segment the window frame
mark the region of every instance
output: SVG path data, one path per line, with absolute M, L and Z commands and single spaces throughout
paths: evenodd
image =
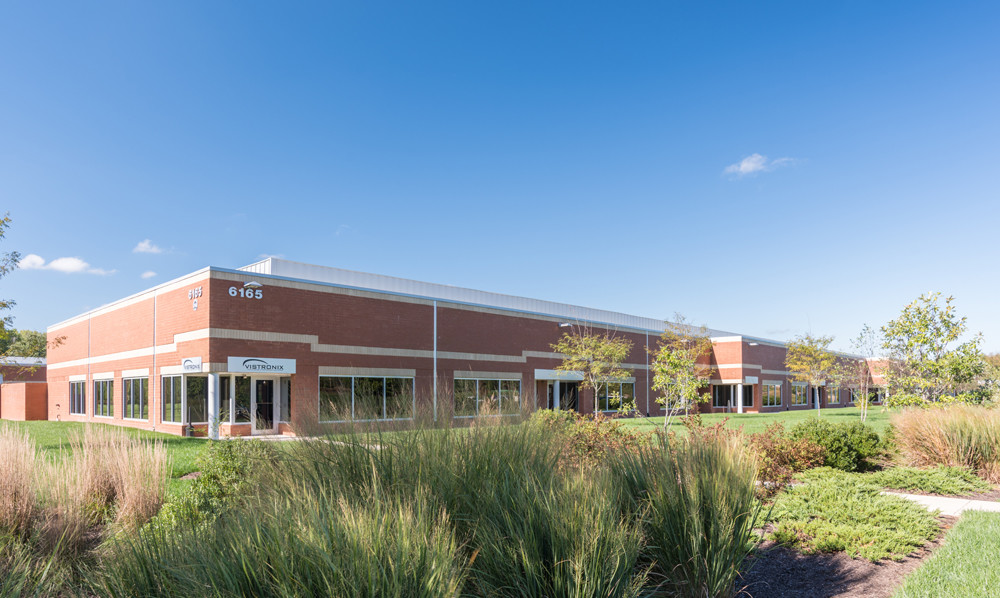
M 829 386 L 826 390 L 826 400 L 827 404 L 840 404 L 840 394 L 841 388 L 838 386 Z M 831 395 L 834 397 L 831 399 Z
M 719 383 L 721 384 L 712 384 L 712 407 L 718 409 L 736 409 L 736 392 L 733 384 Z M 717 402 L 718 393 L 715 391 L 722 388 L 728 388 L 728 400 L 726 404 L 720 406 Z
M 318 380 L 317 413 L 320 424 L 356 422 L 393 421 L 412 421 L 415 416 L 416 405 L 415 394 L 416 385 L 414 377 L 385 375 L 387 376 L 367 375 L 319 375 Z M 351 394 L 350 419 L 341 419 L 329 420 L 323 419 L 323 411 L 322 404 L 323 398 L 322 387 L 324 378 L 351 379 Z M 360 419 L 355 417 L 356 397 L 357 386 L 356 379 L 380 379 L 382 383 L 382 417 Z M 409 383 L 411 392 L 410 411 L 409 417 L 387 417 L 387 392 L 389 387 L 388 380 L 403 380 Z
M 132 421 L 149 421 L 149 407 L 148 376 L 137 376 L 122 379 L 122 419 Z M 138 387 L 139 401 L 138 406 L 138 410 L 141 416 L 144 405 L 146 413 L 146 417 L 135 417 L 136 405 L 134 404 L 136 387 Z M 130 405 L 132 414 L 129 416 L 129 409 Z
M 87 385 L 86 380 L 69 381 L 70 415 L 86 415 L 86 387 Z M 82 409 L 77 409 L 78 405 Z
M 161 375 L 161 406 L 160 419 L 161 423 L 175 425 L 183 425 L 185 416 L 184 401 L 184 376 L 179 374 L 177 375 Z M 167 403 L 166 398 L 168 395 L 166 391 L 165 384 L 169 381 L 171 385 L 169 396 L 172 398 L 169 404 L 174 410 L 178 408 L 173 400 L 174 390 L 179 391 L 179 409 L 180 416 L 179 420 L 169 419 L 165 418 Z
M 618 412 L 625 396 L 624 389 L 624 385 L 629 385 L 633 388 L 630 395 L 633 401 L 635 398 L 635 381 L 622 380 L 624 381 L 618 381 L 602 382 L 594 390 L 595 401 L 594 410 L 596 412 L 609 413 Z M 618 386 L 619 408 L 612 408 L 610 405 L 610 393 L 605 391 L 603 397 L 601 393 L 602 387 L 609 388 L 614 386 Z M 603 398 L 603 409 L 601 404 Z
M 762 407 L 780 407 L 783 405 L 782 396 L 783 383 L 762 383 Z M 776 392 L 768 392 L 772 390 Z
M 521 378 L 480 378 L 464 376 L 455 376 L 453 379 L 452 396 L 453 402 L 453 412 L 452 417 L 455 419 L 472 419 L 484 415 L 481 411 L 480 406 L 483 402 L 480 396 L 480 390 L 485 382 L 495 382 L 497 386 L 497 391 L 499 402 L 496 413 L 488 414 L 492 416 L 510 417 L 509 416 L 521 415 L 521 407 L 523 407 L 523 384 Z M 476 408 L 474 414 L 466 414 L 460 415 L 455 413 L 454 410 L 456 404 L 454 391 L 455 383 L 460 380 L 469 381 L 474 382 L 476 393 L 475 404 Z M 516 394 L 518 398 L 518 402 L 519 409 L 515 412 L 505 412 L 503 405 L 503 392 L 504 383 L 510 383 L 515 381 L 517 384 Z
M 808 387 L 806 384 L 792 383 L 791 387 L 790 406 L 807 406 L 809 403 L 809 396 Z M 797 400 L 801 395 L 801 401 Z
M 92 399 L 94 402 L 94 417 L 113 419 L 115 418 L 114 405 L 114 378 L 93 379 L 93 387 L 94 391 Z M 100 401 L 100 409 L 98 406 L 98 401 Z
M 183 385 L 182 392 L 183 402 L 182 423 L 194 425 L 210 424 L 209 419 L 209 390 L 210 382 L 209 375 L 183 375 Z M 188 382 L 193 379 L 203 379 L 205 387 L 205 421 L 191 421 L 190 415 L 190 411 L 188 387 Z

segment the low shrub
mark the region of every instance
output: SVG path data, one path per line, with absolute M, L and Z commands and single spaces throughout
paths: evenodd
M 866 475 L 855 475 L 828 468 L 816 468 L 797 476 L 806 482 L 792 487 L 777 497 L 769 519 L 775 524 L 772 538 L 777 542 L 793 546 L 806 553 L 843 551 L 854 557 L 866 558 L 874 562 L 884 558 L 899 560 L 935 537 L 940 527 L 934 516 L 921 506 L 901 497 L 881 494 L 882 488 Z
M 782 422 L 777 422 L 767 427 L 763 432 L 746 435 L 749 448 L 756 454 L 758 466 L 758 478 L 761 482 L 760 489 L 765 496 L 772 495 L 790 482 L 794 474 L 822 464 L 825 457 L 825 448 L 808 438 L 794 438 L 786 433 Z
M 171 526 L 183 525 L 196 526 L 211 522 L 221 514 L 240 506 L 244 506 L 257 497 L 264 484 L 264 478 L 273 472 L 273 466 L 279 458 L 274 448 L 259 440 L 230 439 L 221 441 L 210 441 L 204 452 L 198 459 L 200 473 L 177 499 L 165 505 L 157 518 L 157 524 Z
M 850 472 L 869 470 L 873 465 L 872 460 L 881 454 L 881 445 L 878 433 L 872 428 L 861 422 L 851 422 L 833 423 L 818 417 L 798 423 L 790 430 L 791 439 L 806 439 L 824 448 L 824 453 L 823 465 Z
M 955 405 L 943 408 L 908 409 L 893 415 L 891 422 L 901 457 L 906 464 L 919 467 L 927 467 L 941 465 L 967 468 L 994 483 L 1000 483 L 1000 410 L 974 406 Z
M 619 504 L 626 518 L 637 517 L 642 521 L 646 544 L 642 553 L 651 564 L 651 576 L 662 581 L 658 586 L 676 596 L 721 598 L 731 596 L 740 567 L 756 540 L 753 529 L 759 524 L 760 504 L 755 497 L 757 464 L 736 436 L 690 436 L 681 440 L 663 437 L 658 445 L 644 448 L 636 453 L 619 453 L 608 471 L 612 487 L 619 491 Z
M 807 482 L 821 480 L 854 481 L 892 490 L 909 490 L 944 495 L 964 495 L 992 489 L 992 485 L 984 481 L 965 469 L 954 467 L 941 467 L 925 469 L 902 466 L 864 473 L 850 473 L 827 467 L 815 468 L 796 475 L 798 481 Z
M 991 490 L 994 487 L 966 469 L 958 467 L 939 466 L 931 469 L 925 469 L 910 467 L 894 467 L 864 475 L 869 476 L 872 482 L 883 487 L 902 490 L 910 490 L 943 495 L 964 495 Z

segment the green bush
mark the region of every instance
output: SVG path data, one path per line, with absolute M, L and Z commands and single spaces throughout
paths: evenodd
M 790 434 L 793 439 L 806 439 L 822 446 L 825 451 L 823 465 L 850 472 L 869 470 L 873 465 L 872 460 L 881 454 L 882 448 L 878 433 L 872 428 L 860 422 L 852 422 L 832 423 L 820 418 L 815 418 L 800 423 L 792 428 Z
M 205 451 L 198 459 L 200 474 L 176 500 L 166 504 L 154 520 L 154 525 L 165 525 L 169 527 L 180 525 L 201 525 L 211 521 L 224 512 L 246 504 L 249 499 L 256 497 L 263 486 L 264 477 L 274 472 L 272 468 L 279 458 L 274 448 L 259 440 L 230 439 L 216 442 L 210 441 Z

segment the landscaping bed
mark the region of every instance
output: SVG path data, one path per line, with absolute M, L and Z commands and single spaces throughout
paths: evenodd
M 923 547 L 897 561 L 885 560 L 874 562 L 861 558 L 852 558 L 843 552 L 804 554 L 769 540 L 762 543 L 748 564 L 748 569 L 741 575 L 739 596 L 758 598 L 883 598 L 890 597 L 906 576 L 914 571 L 941 545 L 944 536 L 940 535 Z M 951 517 L 939 517 L 938 522 L 942 529 L 947 529 L 957 520 Z

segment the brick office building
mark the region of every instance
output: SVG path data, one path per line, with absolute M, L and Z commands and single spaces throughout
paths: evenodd
M 48 352 L 48 419 L 99 421 L 180 434 L 189 423 L 200 434 L 242 435 L 292 432 L 293 427 L 358 420 L 406 420 L 421 414 L 435 418 L 470 418 L 483 413 L 516 413 L 529 406 L 596 412 L 610 408 L 607 390 L 580 389 L 581 376 L 555 370 L 561 360 L 550 347 L 569 327 L 583 325 L 597 330 L 608 329 L 634 342 L 627 364 L 634 377 L 614 383 L 611 392 L 634 400 L 641 413 L 662 414 L 650 387 L 649 354 L 663 328 L 663 321 L 588 308 L 311 265 L 270 258 L 240 269 L 206 268 L 49 327 L 48 336 L 63 341 Z M 791 383 L 785 370 L 782 343 L 713 330 L 711 410 L 760 411 L 846 405 L 846 392 Z

